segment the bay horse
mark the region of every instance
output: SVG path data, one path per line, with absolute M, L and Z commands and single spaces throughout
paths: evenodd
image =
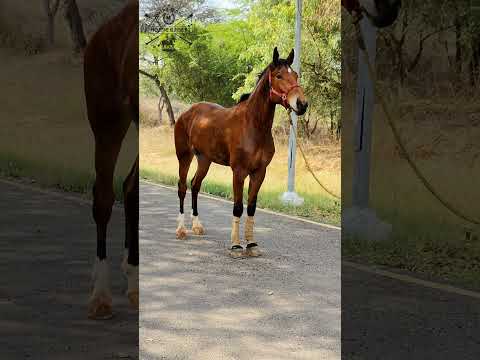
M 191 183 L 192 205 L 192 233 L 199 235 L 204 234 L 204 228 L 199 219 L 197 201 L 202 181 L 206 175 L 212 162 L 231 167 L 233 174 L 233 187 L 234 197 L 230 255 L 234 257 L 243 256 L 260 256 L 258 246 L 254 239 L 253 233 L 257 196 L 266 174 L 266 170 L 275 153 L 272 129 L 276 105 L 280 104 L 287 109 L 291 109 L 298 115 L 303 115 L 306 111 L 308 104 L 302 88 L 298 84 L 298 74 L 290 68 L 294 58 L 293 48 L 287 59 L 280 59 L 277 48 L 275 48 L 272 61 L 262 72 L 252 93 L 242 96 L 238 104 L 230 108 L 225 108 L 217 104 L 205 102 L 194 104 L 178 118 L 174 130 L 175 145 L 179 168 L 178 194 L 180 206 L 180 213 L 177 220 L 176 238 L 185 239 L 187 234 L 184 215 L 184 203 L 187 187 L 187 175 L 192 159 L 196 155 L 198 166 Z M 243 193 L 244 181 L 249 176 L 247 216 L 245 224 L 245 235 L 246 249 L 244 250 L 240 242 L 239 229 L 240 219 L 243 212 Z
M 388 27 L 394 23 L 398 16 L 401 5 L 401 0 L 342 0 L 341 3 L 344 8 L 351 14 L 359 18 L 361 17 L 363 13 L 369 18 L 374 26 L 378 28 Z
M 120 12 L 104 24 L 91 38 L 84 51 L 84 87 L 88 118 L 95 140 L 95 168 L 96 176 L 93 188 L 93 217 L 96 223 L 97 237 L 96 259 L 93 274 L 93 289 L 88 308 L 88 317 L 94 319 L 103 319 L 112 317 L 112 299 L 110 290 L 109 273 L 106 252 L 107 225 L 110 219 L 114 201 L 113 178 L 116 164 L 123 140 L 133 120 L 138 130 L 139 118 L 138 79 L 138 0 L 128 2 Z M 139 296 L 138 274 L 139 254 L 138 226 L 139 220 L 138 200 L 139 192 L 139 161 L 138 156 L 123 184 L 126 231 L 124 246 L 125 253 L 122 265 L 128 284 L 127 296 L 132 307 L 138 308 Z

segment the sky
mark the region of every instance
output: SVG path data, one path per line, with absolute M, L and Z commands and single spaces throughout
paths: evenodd
M 221 8 L 230 9 L 235 7 L 236 6 L 235 1 L 231 0 L 207 0 L 206 3 L 209 6 L 215 8 Z

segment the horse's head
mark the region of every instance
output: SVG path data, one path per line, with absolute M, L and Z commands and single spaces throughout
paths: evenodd
M 283 105 L 287 109 L 291 109 L 298 115 L 303 115 L 306 111 L 308 104 L 302 88 L 298 83 L 298 75 L 291 67 L 294 57 L 294 50 L 292 49 L 287 59 L 280 59 L 276 46 L 273 53 L 273 60 L 268 69 L 268 75 L 270 90 L 269 95 L 271 100 L 275 103 Z

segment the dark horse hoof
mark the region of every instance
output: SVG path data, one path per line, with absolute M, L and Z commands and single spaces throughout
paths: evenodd
M 245 256 L 252 257 L 257 257 L 262 255 L 262 254 L 259 249 L 257 244 L 255 243 L 251 243 L 249 244 L 248 244 L 244 252 Z
M 229 254 L 232 258 L 240 258 L 244 256 L 244 254 L 243 247 L 240 245 L 235 245 L 231 247 Z

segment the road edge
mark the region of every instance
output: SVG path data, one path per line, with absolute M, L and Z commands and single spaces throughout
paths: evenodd
M 277 212 L 257 207 L 257 211 L 263 212 L 269 214 L 279 216 L 293 220 L 301 221 L 307 223 L 331 229 L 337 230 L 341 230 L 341 227 L 333 225 L 318 222 L 298 217 Z M 172 191 L 177 191 L 176 187 L 160 184 L 143 179 L 139 182 L 150 185 L 163 188 Z M 229 204 L 233 204 L 233 202 L 229 200 L 225 199 L 219 197 L 204 193 L 199 193 L 199 196 L 210 199 Z

